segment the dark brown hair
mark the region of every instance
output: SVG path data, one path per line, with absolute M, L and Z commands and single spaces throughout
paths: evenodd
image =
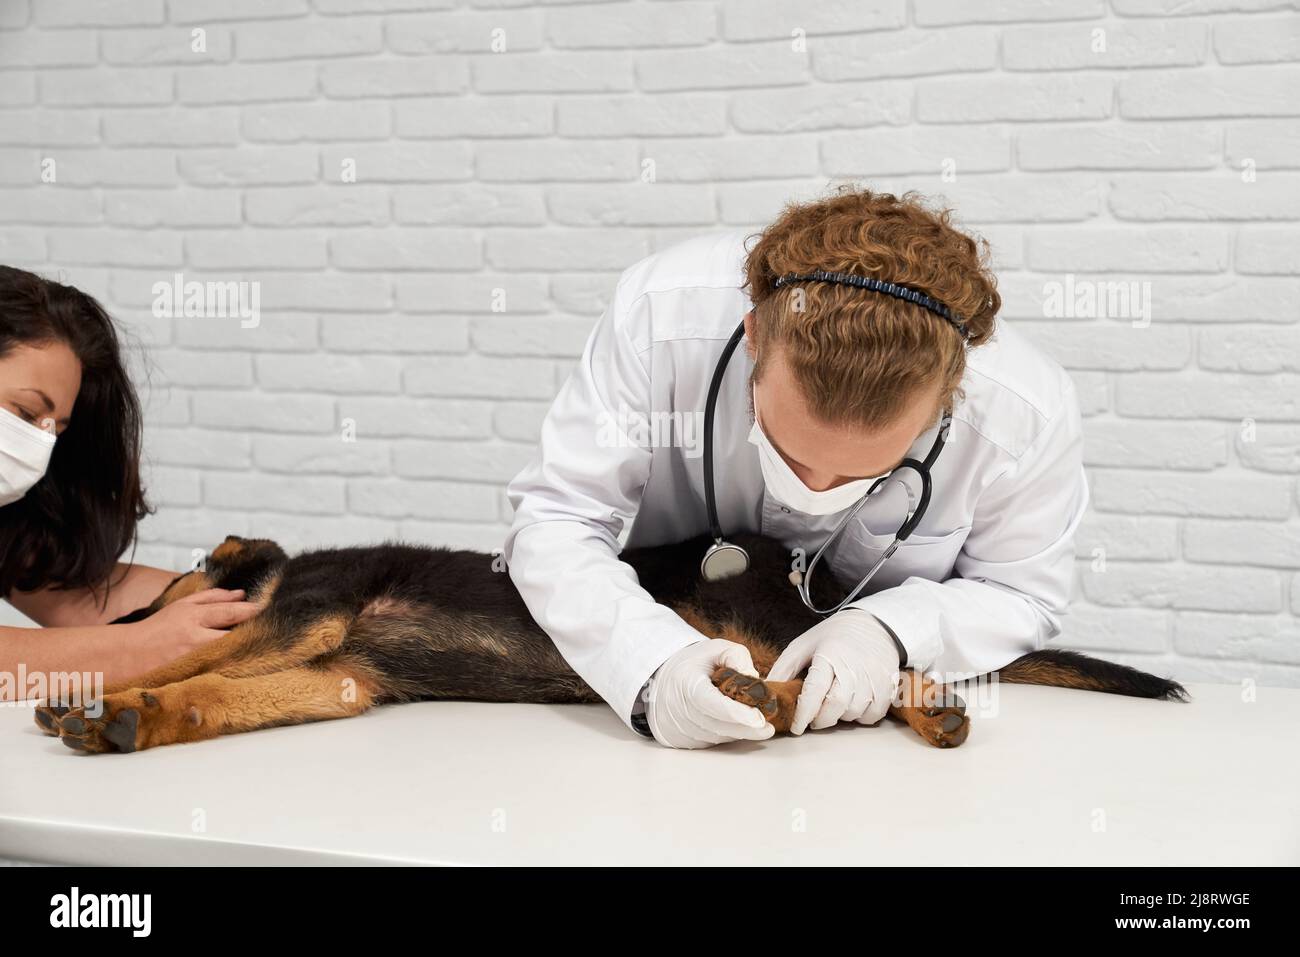
M 12 267 L 0 266 L 0 358 L 19 346 L 34 346 L 64 342 L 82 363 L 82 381 L 67 427 L 55 443 L 47 473 L 24 497 L 0 509 L 0 597 L 6 597 L 15 589 L 27 591 L 50 585 L 69 588 L 107 586 L 116 561 L 135 542 L 137 524 L 149 511 L 139 473 L 142 422 L 138 399 L 124 366 L 118 333 L 111 318 L 94 298 L 72 287 Z
M 763 232 L 747 256 L 745 287 L 755 307 L 756 379 L 768 354 L 782 352 L 813 413 L 823 421 L 875 428 L 893 423 L 918 391 L 939 385 L 941 403 L 950 406 L 959 394 L 966 353 L 960 334 L 948 321 L 919 305 L 893 296 L 834 283 L 812 282 L 772 288 L 778 275 L 824 270 L 880 279 L 917 289 L 949 307 L 969 328 L 972 347 L 989 340 L 1001 302 L 988 264 L 988 243 L 963 234 L 950 224 L 950 210 L 932 211 L 912 191 L 900 197 L 843 184 L 825 199 L 789 206 Z

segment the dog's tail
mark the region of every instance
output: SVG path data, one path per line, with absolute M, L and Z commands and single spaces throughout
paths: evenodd
M 1181 684 L 1126 666 L 1066 650 L 1052 649 L 1032 652 L 1017 659 L 998 671 L 999 679 L 1011 683 L 1073 688 L 1152 699 L 1187 701 L 1190 696 Z

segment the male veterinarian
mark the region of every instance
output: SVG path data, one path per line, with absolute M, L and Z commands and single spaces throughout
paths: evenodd
M 647 593 L 618 553 L 626 524 L 628 547 L 671 543 L 708 533 L 760 532 L 809 557 L 833 537 L 817 574 L 857 583 L 875 569 L 863 591 L 790 643 L 770 672 L 774 681 L 808 672 L 790 729 L 796 734 L 845 722 L 875 724 L 886 714 L 903 666 L 955 680 L 994 671 L 1056 635 L 1071 591 L 1075 531 L 1089 499 L 1082 463 L 1080 410 L 1070 377 L 996 315 L 1001 303 L 987 266 L 987 252 L 917 200 L 842 186 L 817 202 L 789 206 L 768 229 L 708 234 L 645 258 L 622 273 L 610 304 L 546 417 L 537 454 L 508 487 L 516 515 L 504 546 L 510 574 L 532 614 L 576 672 L 633 728 L 672 748 L 696 748 L 774 733 L 758 710 L 725 697 L 709 680 L 719 663 L 754 675 L 747 648 L 697 631 Z M 712 439 L 717 522 L 710 521 L 706 490 L 704 410 L 718 363 L 743 319 L 744 338 L 721 369 Z M 905 458 L 929 473 L 932 495 L 921 509 L 920 470 L 906 468 Z M 722 547 L 721 565 L 736 565 L 737 551 Z M 919 510 L 913 533 L 902 537 L 899 527 Z

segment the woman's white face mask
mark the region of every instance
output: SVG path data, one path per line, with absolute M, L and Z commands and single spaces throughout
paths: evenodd
M 0 407 L 0 506 L 8 505 L 22 498 L 41 478 L 46 472 L 56 439 L 55 435 L 28 423 Z
M 757 405 L 755 394 L 755 420 L 747 440 L 758 448 L 761 468 L 766 488 L 779 502 L 798 512 L 813 515 L 831 515 L 847 509 L 864 496 L 879 477 L 857 479 L 824 491 L 810 490 L 795 473 L 770 441 L 759 425 Z

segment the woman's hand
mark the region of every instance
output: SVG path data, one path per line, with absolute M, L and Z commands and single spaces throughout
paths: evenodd
M 264 605 L 244 600 L 244 589 L 231 590 L 214 588 L 204 590 L 171 603 L 142 621 L 124 626 L 133 629 L 138 640 L 133 650 L 137 655 L 141 674 L 168 663 L 226 634 L 226 630 L 253 618 L 263 609 Z

